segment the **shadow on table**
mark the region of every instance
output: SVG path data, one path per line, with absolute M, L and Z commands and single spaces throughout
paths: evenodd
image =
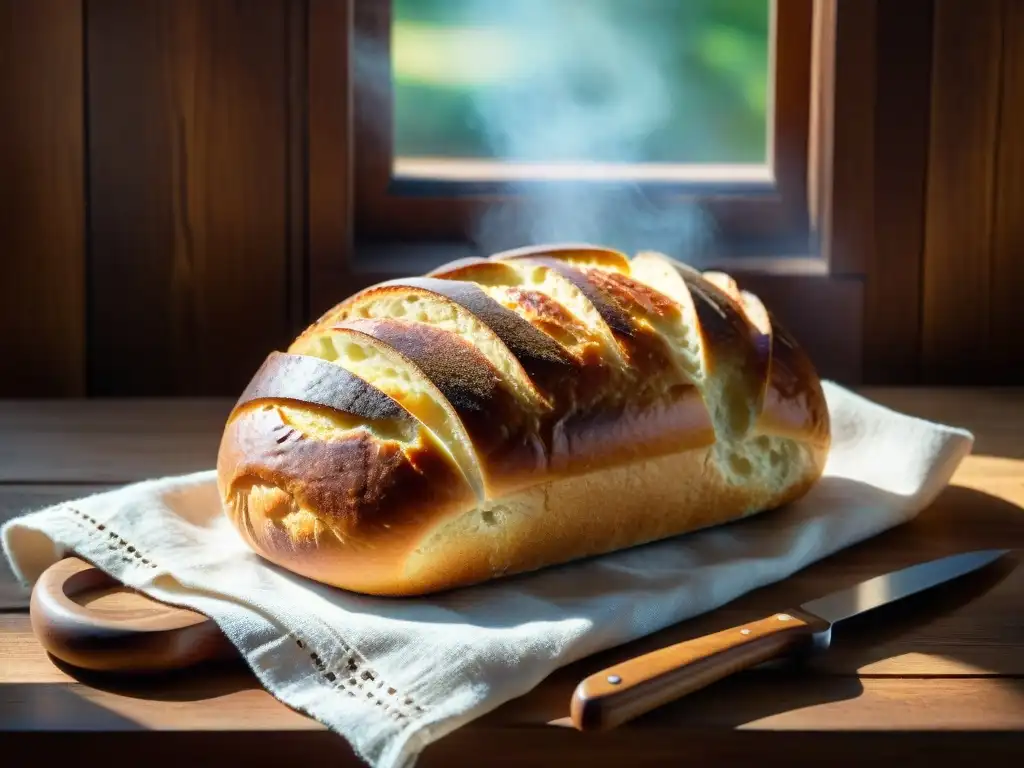
M 572 692 L 581 679 L 615 662 L 676 642 L 733 626 L 794 605 L 779 603 L 779 599 L 803 601 L 914 562 L 977 548 L 1024 547 L 1024 511 L 1011 503 L 975 490 L 952 486 L 916 520 L 854 546 L 802 571 L 784 584 L 772 585 L 744 596 L 718 610 L 630 643 L 595 655 L 558 670 L 533 691 L 481 718 L 481 723 L 565 724 Z M 855 698 L 863 692 L 856 669 L 890 656 L 893 639 L 918 633 L 921 628 L 957 612 L 993 590 L 1013 572 L 1017 557 L 1013 555 L 942 587 L 850 620 L 836 630 L 831 653 L 803 664 L 768 665 L 739 674 L 635 720 L 636 728 L 668 718 L 683 727 L 688 721 L 734 727 L 785 712 L 824 703 Z M 167 675 L 130 676 L 85 672 L 54 661 L 64 672 L 88 686 L 127 696 L 170 701 L 196 701 L 260 687 L 241 660 L 236 663 L 218 663 Z M 830 659 L 846 653 L 853 663 L 838 671 L 829 668 Z M 950 643 L 941 654 L 954 659 L 963 648 Z
M 998 588 L 1006 582 L 1024 581 L 1024 569 L 1017 570 L 1024 547 L 1024 510 L 1000 498 L 969 488 L 950 486 L 916 520 L 856 545 L 805 569 L 783 584 L 773 584 L 743 596 L 716 611 L 673 626 L 629 644 L 604 651 L 555 672 L 542 686 L 486 717 L 492 721 L 542 721 L 567 726 L 567 706 L 577 683 L 587 676 L 636 655 L 752 621 L 798 603 L 917 562 L 969 550 L 995 548 L 1015 550 L 986 567 L 943 585 L 847 620 L 836 627 L 829 653 L 802 660 L 771 663 L 740 673 L 632 721 L 635 727 L 667 720 L 682 727 L 689 721 L 737 727 L 771 716 L 814 705 L 855 698 L 862 693 L 858 670 L 910 651 L 936 656 L 980 674 L 1024 675 L 1024 659 L 1013 652 L 1024 645 L 1024 622 L 1016 621 L 1015 596 L 1023 590 Z M 959 612 L 964 630 L 948 638 L 942 632 Z M 933 631 L 934 643 L 929 643 L 929 627 L 941 625 L 942 631 Z M 986 610 L 972 609 L 986 600 Z M 1000 611 L 999 598 L 1009 603 Z
M 249 768 L 266 766 L 276 768 L 289 761 L 302 765 L 330 764 L 342 768 L 367 768 L 345 741 L 326 729 L 308 730 L 267 727 L 238 730 L 181 728 L 167 727 L 154 729 L 106 707 L 81 694 L 73 683 L 0 684 L 1 764 L 15 766 L 54 763 L 79 768 L 142 764 L 156 768 L 165 766 L 197 768 L 243 765 Z
M 78 682 L 95 689 L 124 696 L 172 702 L 185 702 L 212 699 L 247 690 L 257 690 L 263 688 L 241 659 L 198 664 L 185 670 L 148 673 L 115 673 L 79 669 L 49 655 L 51 662 L 63 672 Z
M 130 719 L 97 704 L 76 692 L 71 684 L 49 683 L 8 683 L 1 686 L 3 695 L 0 695 L 0 719 L 5 731 L 47 731 L 53 729 L 66 730 L 68 722 L 76 723 L 76 730 L 90 731 L 95 730 L 125 731 L 144 730 L 142 726 Z

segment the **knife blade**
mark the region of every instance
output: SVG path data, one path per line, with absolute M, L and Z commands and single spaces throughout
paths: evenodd
M 607 730 L 743 669 L 798 651 L 823 652 L 830 646 L 833 628 L 846 620 L 945 583 L 990 564 L 1010 551 L 993 549 L 967 552 L 920 563 L 870 579 L 812 600 L 799 606 L 732 628 L 672 645 L 609 667 L 584 679 L 575 689 L 571 703 L 571 721 L 578 730 Z

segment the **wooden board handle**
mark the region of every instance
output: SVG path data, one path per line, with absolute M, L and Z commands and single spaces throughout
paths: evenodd
M 734 673 L 772 659 L 806 644 L 814 633 L 826 628 L 815 618 L 793 612 L 777 614 L 733 628 L 666 647 L 610 667 L 583 680 L 575 690 L 571 704 L 571 716 L 574 726 L 581 730 L 604 730 L 609 729 Z
M 180 669 L 204 662 L 237 657 L 237 651 L 211 619 L 193 611 L 160 603 L 125 587 L 102 571 L 77 557 L 68 557 L 50 566 L 39 578 L 33 588 L 30 603 L 30 619 L 34 634 L 44 648 L 57 659 L 76 667 L 97 671 L 152 673 Z M 118 589 L 130 600 L 122 600 L 122 605 L 101 610 L 81 604 L 74 599 Z

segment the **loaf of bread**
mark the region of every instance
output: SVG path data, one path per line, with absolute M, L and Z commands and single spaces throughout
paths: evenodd
M 271 352 L 237 402 L 224 429 L 218 460 L 218 481 L 225 512 L 254 551 L 287 570 L 335 587 L 375 595 L 420 595 L 573 561 L 725 523 L 781 506 L 803 495 L 819 479 L 830 445 L 830 419 L 818 376 L 807 356 L 762 303 L 723 272 L 701 272 L 657 252 L 632 256 L 594 246 L 568 244 L 528 248 L 453 262 L 420 277 L 387 281 L 349 296 L 308 327 L 284 352 Z

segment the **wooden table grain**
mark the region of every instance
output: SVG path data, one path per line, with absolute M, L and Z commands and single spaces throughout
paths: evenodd
M 846 550 L 783 581 L 747 595 L 715 611 L 557 671 L 539 687 L 428 747 L 419 765 L 564 765 L 579 761 L 595 765 L 730 765 L 776 758 L 788 764 L 862 765 L 884 758 L 905 764 L 972 764 L 988 759 L 1011 765 L 1024 753 L 1024 567 L 1018 567 L 1024 548 L 1024 389 L 863 389 L 864 395 L 900 411 L 968 428 L 977 436 L 974 450 L 936 502 L 912 522 Z M 283 760 L 359 765 L 344 740 L 270 697 L 241 664 L 209 667 L 165 677 L 127 678 L 81 673 L 54 662 L 38 647 L 24 610 L 0 611 L 0 749 L 82 764 L 281 765 Z M 958 551 L 994 547 L 1015 550 L 999 564 L 940 589 L 855 620 L 836 631 L 833 649 L 803 668 L 769 667 L 748 671 L 607 733 L 580 733 L 567 726 L 572 688 L 584 676 L 629 655 L 736 624 L 903 565 Z M 231 402 L 225 400 L 0 401 L 0 518 L 145 478 L 212 467 L 220 431 Z M 0 597 L 17 602 L 17 589 L 4 565 L 0 570 Z

